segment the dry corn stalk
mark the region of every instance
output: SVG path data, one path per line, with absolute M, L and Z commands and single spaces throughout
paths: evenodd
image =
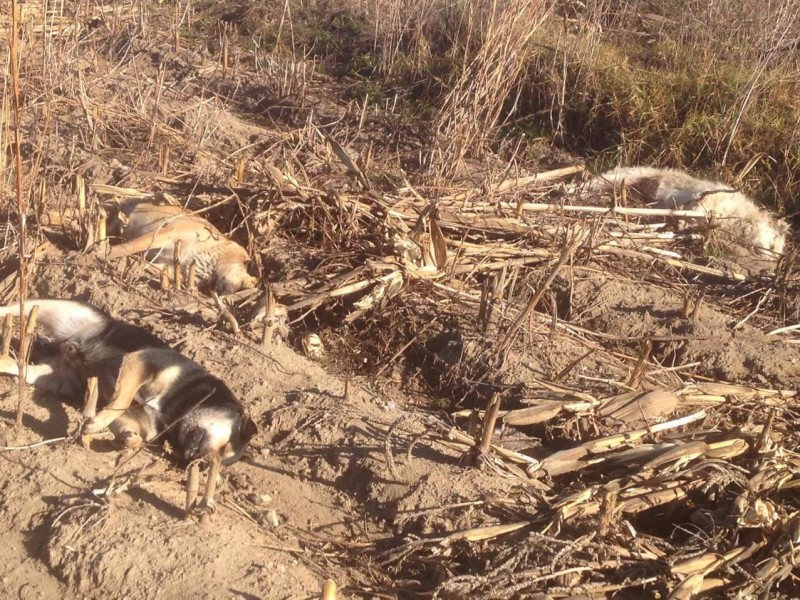
M 165 265 L 161 269 L 160 283 L 160 287 L 162 290 L 166 290 L 170 289 L 170 280 L 168 272 L 169 272 L 169 267 Z
M 187 283 L 187 290 L 191 292 L 197 289 L 196 281 L 197 263 L 196 259 L 192 259 L 192 261 L 189 267 Z
M 522 177 L 504 180 L 498 184 L 492 184 L 488 186 L 488 191 L 485 187 L 471 189 L 466 191 L 438 198 L 437 204 L 446 205 L 451 202 L 462 202 L 468 198 L 479 197 L 483 197 L 487 192 L 492 195 L 501 194 L 516 191 L 534 184 L 545 182 L 577 174 L 585 170 L 585 167 L 581 165 L 576 165 Z
M 635 514 L 662 505 L 682 500 L 692 491 L 702 486 L 704 482 L 700 480 L 690 480 L 686 481 L 670 481 L 637 488 L 620 492 L 618 504 L 619 511 L 624 514 Z M 592 499 L 588 501 L 575 502 L 564 505 L 558 509 L 560 517 L 566 520 L 580 516 L 583 517 L 598 514 L 602 504 L 601 500 Z M 603 486 L 593 491 L 592 498 L 600 497 L 600 492 L 609 486 Z M 628 496 L 623 498 L 623 494 Z
M 264 327 L 263 331 L 262 344 L 268 346 L 272 344 L 274 336 L 275 328 L 277 324 L 276 319 L 276 300 L 272 292 L 271 286 L 267 285 L 265 289 L 266 303 L 266 314 L 264 320 Z
M 0 352 L 0 356 L 9 356 L 13 332 L 13 315 L 9 314 L 4 318 L 2 330 L 2 351 Z
M 519 464 L 538 465 L 539 461 L 527 455 L 504 448 L 495 444 L 490 445 L 491 450 L 499 455 L 503 458 Z M 447 439 L 452 440 L 461 445 L 471 448 L 475 447 L 479 441 L 454 427 L 447 432 Z
M 681 404 L 681 398 L 674 392 L 663 390 L 657 390 L 644 393 L 632 392 L 626 393 L 603 400 L 597 410 L 597 415 L 611 423 L 619 423 L 631 426 L 663 418 L 675 411 Z
M 182 245 L 180 240 L 177 240 L 174 245 L 174 250 L 173 275 L 174 289 L 177 291 L 182 288 L 182 267 L 180 258 L 181 254 Z
M 446 536 L 439 541 L 441 545 L 446 546 L 458 541 L 462 541 L 474 542 L 487 540 L 519 530 L 530 525 L 530 521 L 520 521 L 520 522 L 470 529 L 453 533 Z
M 494 394 L 489 401 L 485 412 L 481 430 L 481 438 L 479 443 L 474 447 L 472 457 L 472 462 L 474 466 L 482 466 L 482 462 L 485 455 L 491 449 L 491 443 L 501 402 L 500 394 Z
M 105 241 L 107 236 L 107 216 L 105 211 L 101 209 L 98 217 L 98 221 L 96 229 L 96 243 L 101 243 Z
M 680 427 L 703 419 L 708 415 L 702 410 L 685 417 L 643 428 L 631 430 L 626 432 L 592 440 L 575 447 L 554 453 L 528 468 L 528 474 L 535 477 L 539 477 L 546 474 L 551 477 L 578 470 L 606 460 L 609 456 L 598 456 L 640 442 L 645 436 Z

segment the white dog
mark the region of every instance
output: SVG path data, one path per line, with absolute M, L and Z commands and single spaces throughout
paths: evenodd
M 704 211 L 715 216 L 724 230 L 741 242 L 753 246 L 763 255 L 774 258 L 783 254 L 789 227 L 785 220 L 777 218 L 768 211 L 759 207 L 744 194 L 723 183 L 696 178 L 682 171 L 647 167 L 628 167 L 611 170 L 590 181 L 587 187 L 587 191 L 611 191 L 624 185 L 636 191 L 647 201 L 655 203 L 662 207 Z

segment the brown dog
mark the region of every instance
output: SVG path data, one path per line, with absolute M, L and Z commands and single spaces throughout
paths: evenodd
M 251 260 L 246 250 L 238 244 L 226 238 L 208 221 L 178 206 L 156 204 L 148 200 L 132 198 L 120 203 L 121 235 L 125 242 L 111 247 L 107 258 L 111 259 L 146 252 L 148 260 L 159 265 L 173 265 L 175 261 L 174 251 L 176 243 L 180 241 L 180 255 L 178 259 L 185 281 L 192 263 L 196 264 L 196 274 L 199 286 L 208 288 L 220 294 L 228 294 L 255 287 L 258 279 L 249 274 L 247 267 Z

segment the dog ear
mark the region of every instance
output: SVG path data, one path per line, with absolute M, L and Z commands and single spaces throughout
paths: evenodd
M 241 434 L 243 439 L 248 441 L 254 437 L 258 432 L 258 428 L 254 421 L 246 415 L 242 417 Z

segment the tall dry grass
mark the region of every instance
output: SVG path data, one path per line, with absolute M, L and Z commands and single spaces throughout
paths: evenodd
M 10 99 L 10 110 L 4 110 L 3 114 L 5 118 L 2 127 L 6 132 L 5 139 L 9 141 L 13 163 L 14 196 L 15 200 L 17 223 L 18 285 L 20 346 L 17 359 L 19 374 L 18 394 L 15 423 L 15 431 L 19 432 L 22 426 L 23 402 L 25 395 L 25 386 L 26 364 L 28 352 L 26 330 L 27 315 L 24 309 L 24 302 L 27 298 L 29 279 L 26 237 L 27 233 L 27 198 L 25 194 L 22 161 L 22 135 L 20 101 L 20 57 L 22 50 L 20 36 L 20 22 L 21 10 L 17 0 L 11 0 L 10 26 L 7 30 L 8 40 L 7 80 Z
M 800 2 L 771 4 L 737 0 L 723 0 L 711 3 L 673 2 L 652 6 L 639 2 L 590 4 L 588 9 L 563 18 L 559 28 L 553 20 L 539 30 L 524 82 L 521 128 L 543 135 L 598 163 L 598 170 L 613 164 L 645 163 L 688 168 L 733 181 L 745 166 L 756 160 L 746 185 L 764 202 L 790 211 L 800 193 L 798 127 L 800 120 L 800 65 L 797 50 L 800 33 Z
M 374 0 L 364 3 L 339 3 L 361 19 L 373 42 L 359 58 L 359 75 L 386 86 L 418 107 L 433 107 L 431 150 L 427 165 L 440 182 L 447 179 L 467 155 L 478 155 L 505 136 L 527 135 L 565 148 L 597 163 L 598 170 L 617 163 L 644 163 L 687 168 L 734 181 L 745 166 L 756 160 L 746 185 L 765 202 L 790 211 L 800 193 L 798 137 L 800 82 L 800 2 L 765 3 L 754 0 L 676 0 L 655 4 L 638 1 L 554 2 L 551 13 L 546 3 L 504 3 L 476 0 L 455 3 L 442 0 Z
M 755 0 L 676 0 L 652 5 L 641 0 L 552 3 L 501 3 L 490 0 L 473 0 L 455 3 L 444 0 L 374 0 L 359 4 L 342 0 L 336 10 L 348 12 L 371 41 L 368 47 L 351 44 L 350 48 L 360 48 L 357 59 L 330 55 L 338 65 L 351 60 L 359 77 L 374 82 L 368 92 L 374 95 L 381 85 L 431 117 L 431 147 L 426 164 L 438 181 L 446 181 L 468 155 L 480 156 L 487 148 L 499 148 L 504 138 L 524 136 L 549 142 L 585 157 L 600 169 L 612 164 L 643 163 L 681 167 L 734 181 L 745 166 L 756 161 L 745 183 L 762 201 L 791 211 L 800 192 L 798 137 L 800 82 L 800 2 L 763 3 Z M 314 31 L 313 19 L 304 18 L 304 31 Z M 303 14 L 302 4 L 297 4 L 293 15 Z
M 515 112 L 516 98 L 509 98 L 509 93 L 516 89 L 527 58 L 527 52 L 537 30 L 550 12 L 550 5 L 542 2 L 499 3 L 476 0 L 467 8 L 467 23 L 464 29 L 468 36 L 477 36 L 480 41 L 475 56 L 465 53 L 460 76 L 444 100 L 436 120 L 432 152 L 429 156 L 430 166 L 437 180 L 447 180 L 455 174 L 469 152 L 479 154 L 494 137 L 502 118 L 507 118 Z M 471 44 L 467 42 L 464 47 L 469 48 Z
M 373 52 L 378 72 L 389 81 L 397 76 L 408 78 L 428 77 L 442 66 L 452 67 L 463 63 L 467 56 L 473 56 L 482 41 L 482 36 L 487 23 L 481 21 L 481 14 L 485 15 L 492 10 L 486 8 L 492 2 L 449 2 L 441 0 L 376 0 L 370 5 L 366 16 L 373 25 Z

